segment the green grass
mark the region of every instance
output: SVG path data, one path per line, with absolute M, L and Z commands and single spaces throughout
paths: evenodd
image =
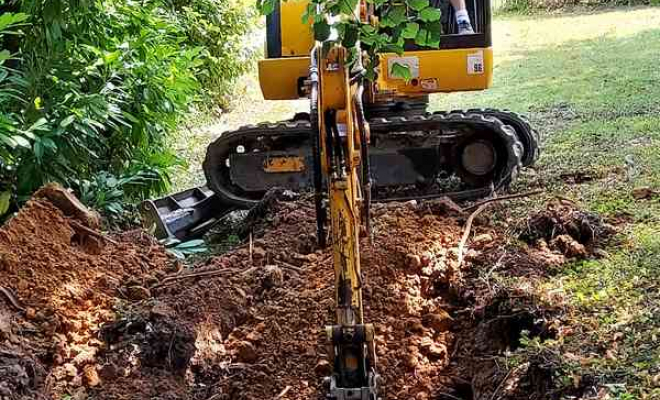
M 495 40 L 497 62 L 493 89 L 483 92 L 450 94 L 433 98 L 433 109 L 444 109 L 479 107 L 507 108 L 528 114 L 543 135 L 543 154 L 536 167 L 536 178 L 550 191 L 576 200 L 580 206 L 612 218 L 624 218 L 623 231 L 615 244 L 607 248 L 609 256 L 603 259 L 580 262 L 568 267 L 541 284 L 548 292 L 563 294 L 570 310 L 564 322 L 575 332 L 547 345 L 562 361 L 557 380 L 572 384 L 579 377 L 589 375 L 615 399 L 660 399 L 660 224 L 660 199 L 634 200 L 631 189 L 642 186 L 660 187 L 660 13 L 659 9 L 641 8 L 626 11 L 612 11 L 581 15 L 540 17 L 506 17 L 495 21 Z M 566 184 L 561 175 L 586 172 L 595 179 L 582 184 Z

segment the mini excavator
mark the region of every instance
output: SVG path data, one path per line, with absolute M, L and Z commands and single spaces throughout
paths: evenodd
M 329 47 L 315 41 L 311 25 L 303 23 L 301 17 L 308 5 L 307 0 L 279 2 L 267 19 L 267 57 L 259 62 L 259 77 L 264 98 L 268 100 L 310 99 L 310 111 L 287 121 L 248 126 L 223 134 L 209 146 L 203 166 L 208 187 L 194 189 L 143 204 L 146 223 L 157 227 L 157 236 L 183 239 L 202 232 L 224 212 L 254 207 L 270 188 L 278 187 L 298 191 L 313 190 L 317 217 L 317 239 L 322 247 L 329 236 L 334 259 L 336 310 L 335 324 L 326 328 L 332 375 L 326 378 L 327 398 L 337 400 L 375 400 L 379 399 L 373 325 L 364 323 L 359 245 L 361 233 L 370 231 L 369 214 L 371 201 L 423 199 L 447 196 L 456 200 L 478 199 L 512 183 L 521 167 L 533 165 L 539 154 L 537 135 L 525 118 L 512 112 L 488 109 L 431 113 L 427 111 L 429 94 L 487 89 L 492 83 L 491 10 L 489 0 L 468 0 L 468 8 L 475 30 L 475 34 L 457 35 L 449 4 L 441 1 L 443 34 L 438 48 L 425 48 L 407 42 L 404 55 L 380 53 L 376 80 L 367 80 L 359 63 L 347 64 L 347 49 L 337 44 Z M 365 22 L 374 18 L 366 1 L 361 0 L 355 12 Z M 406 66 L 411 73 L 408 79 L 400 79 L 392 72 L 395 64 Z

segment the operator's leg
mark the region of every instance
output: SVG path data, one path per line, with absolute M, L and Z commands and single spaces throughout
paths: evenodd
M 451 0 L 451 3 L 454 9 L 456 21 L 458 26 L 458 34 L 473 34 L 475 30 L 473 30 L 468 12 L 466 7 L 465 0 Z

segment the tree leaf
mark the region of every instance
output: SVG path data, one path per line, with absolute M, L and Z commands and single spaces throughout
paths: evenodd
M 441 12 L 440 10 L 433 7 L 428 7 L 424 9 L 419 13 L 419 17 L 422 21 L 427 22 L 432 22 L 439 21 L 441 17 Z
M 409 66 L 398 63 L 395 62 L 392 66 L 392 70 L 390 72 L 392 77 L 402 79 L 406 81 L 407 82 L 411 80 L 412 78 L 411 70 L 410 70 Z
M 0 193 L 0 216 L 6 214 L 9 209 L 11 201 L 11 192 L 7 191 L 3 191 L 5 192 Z
M 412 9 L 416 11 L 420 11 L 428 7 L 429 7 L 429 0 L 408 0 L 408 4 Z
M 420 25 L 414 22 L 410 22 L 408 23 L 407 23 L 403 31 L 402 32 L 402 37 L 408 39 L 414 39 L 417 35 L 419 31 Z
M 49 130 L 47 126 L 48 122 L 45 118 L 41 118 L 31 125 L 28 129 L 29 132 L 40 131 L 47 131 Z
M 70 115 L 61 121 L 59 125 L 60 127 L 65 128 L 75 121 L 76 116 L 74 115 Z
M 331 32 L 331 26 L 324 20 L 323 20 L 316 22 L 314 25 L 314 31 L 315 39 L 322 42 L 327 40 L 330 36 Z
M 357 26 L 353 24 L 346 24 L 343 38 L 342 43 L 343 46 L 350 49 L 356 45 L 359 35 L 358 36 L 359 31 Z
M 405 6 L 399 5 L 395 5 L 389 10 L 385 16 L 381 21 L 381 26 L 388 27 L 395 27 L 407 21 L 407 15 Z
M 23 147 L 26 148 L 31 148 L 31 144 L 30 143 L 27 139 L 22 136 L 17 135 L 12 137 L 12 139 L 16 142 L 17 146 Z
M 355 10 L 357 6 L 358 0 L 339 0 L 340 9 L 342 13 L 349 15 L 355 13 Z

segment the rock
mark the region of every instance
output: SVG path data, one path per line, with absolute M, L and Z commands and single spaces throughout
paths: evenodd
M 430 359 L 435 360 L 442 359 L 446 358 L 448 354 L 447 347 L 443 344 L 436 343 L 432 343 L 431 345 L 425 348 L 427 354 Z
M 246 340 L 253 343 L 257 343 L 261 341 L 263 337 L 261 333 L 254 331 L 256 332 L 250 332 L 250 333 L 246 335 Z
M 476 236 L 473 240 L 473 244 L 483 244 L 492 242 L 494 240 L 492 235 L 487 233 Z
M 559 235 L 550 244 L 558 248 L 565 256 L 570 257 L 586 257 L 587 253 L 585 246 L 578 242 L 569 235 Z
M 267 265 L 264 269 L 263 288 L 270 289 L 276 287 L 282 286 L 284 282 L 284 275 L 282 271 L 278 266 L 272 265 Z
M 99 385 L 100 384 L 100 380 L 99 376 L 95 367 L 91 365 L 87 365 L 84 369 L 84 375 L 86 384 L 90 387 L 94 387 Z
M 412 369 L 414 369 L 419 363 L 419 359 L 417 355 L 415 354 L 406 354 L 404 357 L 404 362 L 406 366 Z
M 431 253 L 427 252 L 428 253 L 424 253 L 421 257 L 421 265 L 425 267 L 429 266 L 433 257 L 433 256 Z
M 408 265 L 412 268 L 416 270 L 417 269 L 421 266 L 421 260 L 419 256 L 414 254 L 409 254 L 406 256 Z
M 238 361 L 241 362 L 250 364 L 256 362 L 258 359 L 258 355 L 255 346 L 251 343 L 246 341 L 242 341 L 237 345 L 237 349 L 236 354 Z
M 36 313 L 35 309 L 30 307 L 28 307 L 25 311 L 25 316 L 28 320 L 32 320 L 35 319 Z
M 78 372 L 77 368 L 71 363 L 68 363 L 63 365 L 64 371 L 65 371 L 67 376 L 72 377 L 73 377 L 77 376 Z
M 72 217 L 78 220 L 88 227 L 94 229 L 99 229 L 101 226 L 101 219 L 98 213 L 89 209 L 85 206 L 69 191 L 56 183 L 50 183 L 37 191 L 33 196 L 35 198 L 44 198 L 62 211 L 67 216 Z
M 314 370 L 317 376 L 330 376 L 332 372 L 332 367 L 329 361 L 325 359 L 320 359 L 316 364 L 314 368 Z
M 151 298 L 151 292 L 147 288 L 140 286 L 131 286 L 126 288 L 127 296 L 129 299 L 136 301 L 143 300 Z
M 267 253 L 266 250 L 261 247 L 254 247 L 252 253 L 253 258 L 257 259 L 261 259 L 265 258 Z
M 598 258 L 605 258 L 609 257 L 609 253 L 606 251 L 600 248 L 595 248 L 592 252 L 595 257 Z
M 424 332 L 424 327 L 420 320 L 416 319 L 411 319 L 406 322 L 406 326 L 407 330 L 411 332 L 420 334 Z
M 165 303 L 161 301 L 157 301 L 151 309 L 151 313 L 152 317 L 161 318 L 175 318 L 176 314 L 175 310 Z
M 632 194 L 634 199 L 639 200 L 644 200 L 653 198 L 659 195 L 660 195 L 660 191 L 658 191 L 654 190 L 649 187 L 641 187 L 633 189 Z
M 443 332 L 448 331 L 451 327 L 453 319 L 447 312 L 443 310 L 439 310 L 438 312 L 426 314 L 422 317 L 423 324 L 432 329 L 436 332 Z

